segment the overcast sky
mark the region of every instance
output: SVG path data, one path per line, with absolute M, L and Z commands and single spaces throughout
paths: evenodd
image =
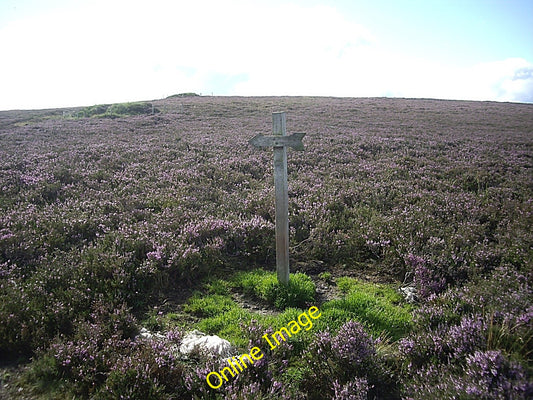
M 218 0 L 0 0 L 0 109 L 66 107 L 163 98 L 176 93 L 193 92 L 208 95 L 310 95 L 364 97 L 377 96 L 533 102 L 533 0 L 265 0 L 232 1 Z

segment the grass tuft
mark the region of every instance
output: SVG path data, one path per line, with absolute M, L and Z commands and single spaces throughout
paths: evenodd
M 404 336 L 410 331 L 412 324 L 412 307 L 402 300 L 401 296 L 393 286 L 363 282 L 357 279 L 349 277 L 341 277 L 336 279 L 337 285 L 345 297 L 327 302 L 322 305 L 323 316 L 320 320 L 321 328 L 329 327 L 334 330 L 341 326 L 344 322 L 353 319 L 362 322 L 374 336 L 384 336 L 396 340 Z
M 316 287 L 312 280 L 307 275 L 300 273 L 295 273 L 290 276 L 289 284 L 285 286 L 279 283 L 275 272 L 268 272 L 260 269 L 254 271 L 238 273 L 234 278 L 234 286 L 243 290 L 245 294 L 251 295 L 266 302 L 278 309 L 282 310 L 288 307 L 296 307 L 303 308 L 315 301 Z

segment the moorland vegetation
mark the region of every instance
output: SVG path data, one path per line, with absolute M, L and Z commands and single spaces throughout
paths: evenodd
M 525 399 L 533 397 L 533 305 L 532 287 L 533 245 L 533 104 L 395 99 L 281 98 L 173 96 L 153 102 L 88 108 L 71 118 L 58 110 L 0 112 L 0 313 L 1 395 L 12 398 L 171 399 L 447 399 Z M 270 132 L 272 111 L 286 111 L 288 132 L 306 132 L 304 152 L 289 152 L 289 206 L 292 274 L 288 288 L 277 284 L 274 269 L 274 210 L 271 151 L 254 149 L 246 143 L 253 135 Z M 183 358 L 176 351 L 185 333 L 194 328 L 232 341 L 239 355 L 259 345 L 265 356 L 217 390 L 205 384 L 207 373 L 221 370 L 224 362 L 202 353 Z M 273 349 L 265 347 L 262 337 L 295 320 L 312 305 L 322 312 L 311 330 L 303 330 Z M 416 287 L 417 301 L 409 304 L 399 290 L 403 286 Z M 157 340 L 140 340 L 137 335 L 142 327 L 160 333 Z

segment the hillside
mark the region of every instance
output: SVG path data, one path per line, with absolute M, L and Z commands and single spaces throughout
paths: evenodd
M 7 361 L 0 374 L 0 395 L 23 398 L 199 398 L 293 398 L 415 398 L 449 398 L 452 392 L 484 398 L 526 398 L 532 393 L 533 299 L 532 293 L 533 241 L 533 104 L 373 98 L 227 97 L 178 96 L 150 102 L 67 109 L 0 112 L 0 354 Z M 216 390 L 206 385 L 205 374 L 223 367 L 202 355 L 184 360 L 170 350 L 192 328 L 229 339 L 242 354 L 266 332 L 284 326 L 313 305 L 322 311 L 314 326 L 266 353 L 264 360 Z M 288 151 L 290 240 L 292 284 L 281 289 L 272 278 L 275 265 L 272 151 L 253 148 L 247 141 L 258 133 L 269 134 L 275 111 L 286 111 L 288 133 L 305 132 L 305 152 Z M 142 326 L 165 336 L 165 343 L 133 340 Z M 413 305 L 402 297 L 401 287 L 415 288 L 417 300 Z

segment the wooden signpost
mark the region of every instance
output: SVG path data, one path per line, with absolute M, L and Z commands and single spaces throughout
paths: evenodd
M 272 113 L 273 123 L 273 136 L 256 135 L 248 142 L 255 147 L 273 147 L 274 151 L 274 172 L 275 194 L 275 206 L 276 210 L 275 215 L 276 253 L 277 279 L 280 283 L 287 285 L 289 281 L 289 234 L 288 211 L 288 193 L 287 170 L 287 147 L 291 147 L 296 150 L 304 150 L 302 139 L 306 133 L 297 133 L 287 136 L 286 129 L 286 117 L 284 112 Z

